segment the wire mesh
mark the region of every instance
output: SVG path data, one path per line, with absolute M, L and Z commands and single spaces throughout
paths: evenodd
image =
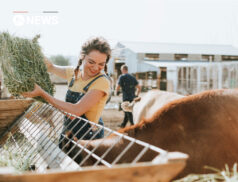
M 133 165 L 138 162 L 152 161 L 158 155 L 166 156 L 168 152 L 161 149 L 118 132 L 112 130 L 108 128 L 85 119 L 59 110 L 50 105 L 37 102 L 35 102 L 17 121 L 8 131 L 8 139 L 0 149 L 1 158 L 0 161 L 0 166 L 2 160 L 2 165 L 11 165 L 20 171 L 31 170 L 35 170 L 43 173 L 45 170 L 59 168 L 63 170 L 83 170 L 85 165 L 86 166 L 90 165 L 96 167 L 100 165 L 110 168 L 117 164 L 126 163 L 130 165 Z M 76 138 L 77 133 L 74 134 L 62 133 L 62 130 L 65 124 L 64 124 L 63 120 L 66 115 L 69 118 L 73 118 L 72 121 L 76 121 L 72 129 L 80 122 L 84 121 L 84 125 L 76 132 L 79 132 L 85 125 L 89 123 L 91 127 L 87 131 L 81 138 Z M 96 135 L 102 130 L 104 130 L 104 138 L 98 140 L 94 140 Z M 93 131 L 95 131 L 89 140 L 82 140 L 83 137 Z M 122 144 L 118 149 L 118 144 Z M 62 143 L 61 147 L 58 145 Z

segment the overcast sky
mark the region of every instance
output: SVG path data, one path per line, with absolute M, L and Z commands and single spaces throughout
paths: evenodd
M 40 44 L 46 56 L 58 54 L 78 56 L 82 43 L 92 36 L 102 36 L 109 40 L 112 46 L 119 41 L 134 41 L 157 42 L 183 43 L 202 44 L 230 44 L 238 46 L 238 0 L 66 0 L 41 0 L 37 1 L 29 0 L 9 0 L 0 5 L 0 31 L 8 31 L 18 36 L 22 36 L 30 38 L 37 34 L 41 34 Z M 43 13 L 43 11 L 53 11 L 50 13 Z

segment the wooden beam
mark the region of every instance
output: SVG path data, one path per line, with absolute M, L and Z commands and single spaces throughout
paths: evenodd
M 8 110 L 8 111 L 11 110 L 19 110 L 17 109 L 23 110 L 29 107 L 30 104 L 34 102 L 34 100 L 32 99 L 9 99 L 5 100 L 0 100 L 0 111 L 5 110 L 5 111 Z
M 151 162 L 143 163 L 137 163 L 134 167 L 129 164 L 116 165 L 112 168 L 99 167 L 95 168 L 89 167 L 91 168 L 85 168 L 85 170 L 79 171 L 64 172 L 62 171 L 46 171 L 48 172 L 43 174 L 35 173 L 27 173 L 19 175 L 15 175 L 3 174 L 0 173 L 0 179 L 8 181 L 35 182 L 55 182 L 53 181 L 62 182 L 93 182 L 97 181 L 104 182 L 118 181 L 143 182 L 166 182 L 170 181 L 181 171 L 182 171 L 185 166 L 185 160 L 175 160 L 175 161 L 162 164 L 151 164 Z

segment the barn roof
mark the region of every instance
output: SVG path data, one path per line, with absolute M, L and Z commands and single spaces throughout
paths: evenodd
M 134 42 L 124 41 L 122 42 L 118 42 L 115 48 L 115 49 L 119 48 L 127 48 L 131 50 L 136 53 L 145 53 L 174 54 L 194 54 L 223 55 L 238 55 L 238 49 L 231 45 L 221 45 L 201 44 L 185 44 L 171 43 L 141 42 Z
M 235 61 L 218 62 L 210 62 L 194 61 L 190 62 L 182 61 L 175 61 L 177 62 L 173 61 L 142 61 L 146 64 L 148 64 L 155 67 L 201 67 L 199 66 L 203 67 L 212 66 L 225 65 L 223 66 L 227 65 L 231 65 L 233 64 L 238 65 L 238 63 Z

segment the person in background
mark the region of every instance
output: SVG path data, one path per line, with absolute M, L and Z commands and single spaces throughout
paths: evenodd
M 83 44 L 79 61 L 77 67 L 73 68 L 68 66 L 57 66 L 51 63 L 49 60 L 45 59 L 45 62 L 48 72 L 52 73 L 68 81 L 68 90 L 66 94 L 65 102 L 57 99 L 45 92 L 41 87 L 36 84 L 34 89 L 32 92 L 28 92 L 21 94 L 25 97 L 32 97 L 41 96 L 52 105 L 60 110 L 79 116 L 87 120 L 103 125 L 101 115 L 110 93 L 110 82 L 106 74 L 107 72 L 107 64 L 110 58 L 111 53 L 111 49 L 107 41 L 101 37 L 97 37 L 89 40 Z M 74 135 L 74 140 L 79 139 L 85 139 L 83 140 L 91 139 L 94 134 L 97 134 L 93 139 L 103 138 L 104 132 L 103 128 L 93 128 L 90 123 L 85 123 L 87 121 L 65 116 L 64 121 L 64 125 L 59 142 L 59 148 L 63 147 L 61 143 L 67 134 L 67 137 Z M 79 69 L 81 66 L 82 70 Z
M 119 93 L 120 87 L 122 90 L 122 98 L 123 102 L 126 101 L 132 102 L 135 97 L 138 97 L 141 90 L 141 88 L 138 82 L 135 77 L 128 73 L 128 66 L 124 65 L 121 66 L 121 70 L 122 74 L 119 77 L 116 88 L 116 95 L 120 94 Z M 128 121 L 128 119 L 131 125 L 134 125 L 132 112 L 125 112 L 124 110 L 124 117 L 123 121 L 120 126 L 121 128 L 125 127 Z

